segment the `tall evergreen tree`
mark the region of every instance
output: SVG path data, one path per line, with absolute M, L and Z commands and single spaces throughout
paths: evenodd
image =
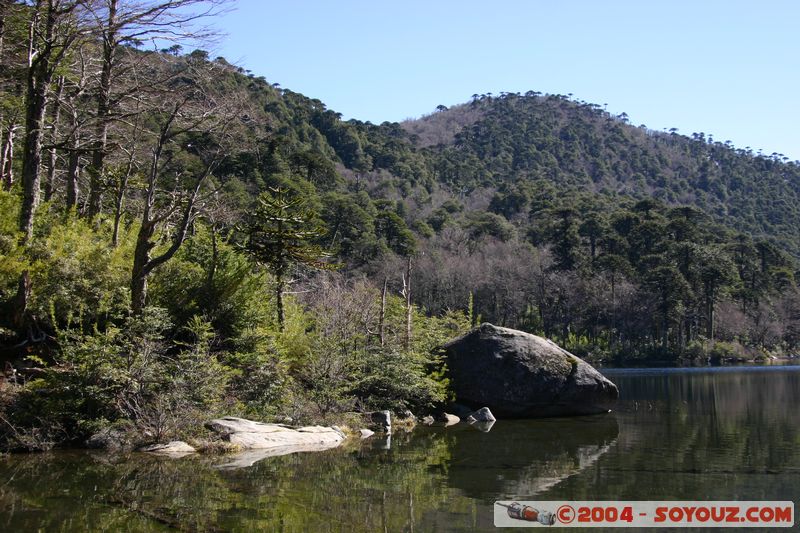
M 291 282 L 290 277 L 294 268 L 299 265 L 317 269 L 330 269 L 335 266 L 325 261 L 330 256 L 317 242 L 326 232 L 319 222 L 316 214 L 307 209 L 305 199 L 298 196 L 291 199 L 283 189 L 271 189 L 258 197 L 257 206 L 249 224 L 248 232 L 247 249 L 258 262 L 266 266 L 275 278 L 275 293 L 278 324 L 283 331 L 285 319 L 283 299 L 286 287 Z

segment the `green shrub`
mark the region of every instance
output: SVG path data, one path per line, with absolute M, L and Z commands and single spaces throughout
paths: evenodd
M 173 343 L 163 335 L 172 326 L 164 309 L 146 308 L 143 316 L 128 318 L 121 328 L 110 327 L 106 331 L 83 335 L 74 331 L 62 333 L 59 339 L 61 349 L 55 363 L 45 368 L 42 377 L 27 383 L 9 412 L 14 428 L 43 428 L 61 433 L 58 440 L 72 442 L 82 440 L 105 425 L 128 420 L 145 440 L 159 440 L 193 430 L 207 418 L 219 411 L 231 371 L 221 364 L 209 350 L 210 326 L 197 317 L 189 322 L 191 343 Z

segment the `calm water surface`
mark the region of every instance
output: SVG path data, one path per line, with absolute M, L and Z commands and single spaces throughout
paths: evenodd
M 193 457 L 171 460 L 137 454 L 114 456 L 84 452 L 62 452 L 40 455 L 14 455 L 0 459 L 0 531 L 459 531 L 492 530 L 492 503 L 497 499 L 580 500 L 800 500 L 800 366 L 747 368 L 612 370 L 603 371 L 620 387 L 621 399 L 615 413 L 588 417 L 498 422 L 486 433 L 465 425 L 444 429 L 419 429 L 387 439 L 371 439 L 332 451 L 267 458 Z

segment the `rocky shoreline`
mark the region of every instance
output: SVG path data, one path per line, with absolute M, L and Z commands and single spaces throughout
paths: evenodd
M 178 440 L 139 447 L 136 451 L 169 457 L 178 458 L 206 450 L 234 452 L 232 465 L 239 465 L 268 457 L 303 452 L 323 451 L 338 447 L 349 439 L 366 439 L 378 433 L 392 435 L 392 415 L 388 410 L 365 414 L 370 426 L 354 430 L 348 427 L 330 426 L 312 426 L 292 427 L 285 424 L 260 422 L 231 416 L 214 419 L 205 424 L 222 446 L 212 446 L 202 449 Z M 485 407 L 467 414 L 464 418 L 445 412 L 438 412 L 418 420 L 410 412 L 398 420 L 398 426 L 408 430 L 417 425 L 447 427 L 462 423 L 471 425 L 482 431 L 489 431 L 496 420 L 490 410 Z

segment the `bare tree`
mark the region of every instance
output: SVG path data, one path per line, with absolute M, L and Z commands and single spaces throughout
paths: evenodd
M 152 110 L 152 115 L 160 121 L 152 145 L 138 232 L 131 278 L 131 305 L 134 313 L 141 313 L 146 303 L 148 277 L 153 270 L 173 257 L 185 240 L 190 227 L 196 218 L 203 188 L 227 154 L 224 142 L 228 127 L 237 115 L 238 103 L 231 102 L 219 103 L 203 88 L 197 72 L 190 87 L 177 86 L 171 94 L 158 93 L 153 96 L 162 104 Z M 153 256 L 159 230 L 171 233 L 171 243 L 163 252 Z
M 51 146 L 48 147 L 47 174 L 44 189 L 44 200 L 48 202 L 51 198 L 56 184 L 57 166 L 57 150 L 55 145 L 60 135 L 61 117 L 61 109 L 62 97 L 64 86 L 64 78 L 62 75 L 58 80 L 52 105 L 50 131 Z
M 412 341 L 412 323 L 413 309 L 411 287 L 412 261 L 411 255 L 407 256 L 406 271 L 403 277 L 403 287 L 402 294 L 405 298 L 406 310 L 406 319 L 405 346 L 406 350 L 410 350 Z
M 19 228 L 26 242 L 32 235 L 34 215 L 40 199 L 40 173 L 45 116 L 52 79 L 55 73 L 74 44 L 87 31 L 79 22 L 80 2 L 76 0 L 36 0 L 31 6 L 29 23 L 28 50 L 28 68 L 25 107 L 25 127 L 22 166 L 23 203 L 20 211 Z
M 0 0 L 0 74 L 0 124 L 0 182 L 5 189 L 11 189 L 14 183 L 13 162 L 15 142 L 24 115 L 23 110 L 24 89 L 20 80 L 24 79 L 27 66 L 27 50 L 25 43 L 27 33 L 23 29 L 24 16 L 20 5 L 11 0 Z
M 105 173 L 106 158 L 110 150 L 109 135 L 111 124 L 123 116 L 124 112 L 121 102 L 134 96 L 142 88 L 129 77 L 138 60 L 136 54 L 126 54 L 127 61 L 122 61 L 120 52 L 124 46 L 148 40 L 154 43 L 175 42 L 206 42 L 215 34 L 207 28 L 199 26 L 203 19 L 220 13 L 225 0 L 93 0 L 85 3 L 98 34 L 101 48 L 100 54 L 101 63 L 100 74 L 94 95 L 95 105 L 94 137 L 88 174 L 90 179 L 87 216 L 91 218 L 100 214 L 104 192 L 107 186 Z

